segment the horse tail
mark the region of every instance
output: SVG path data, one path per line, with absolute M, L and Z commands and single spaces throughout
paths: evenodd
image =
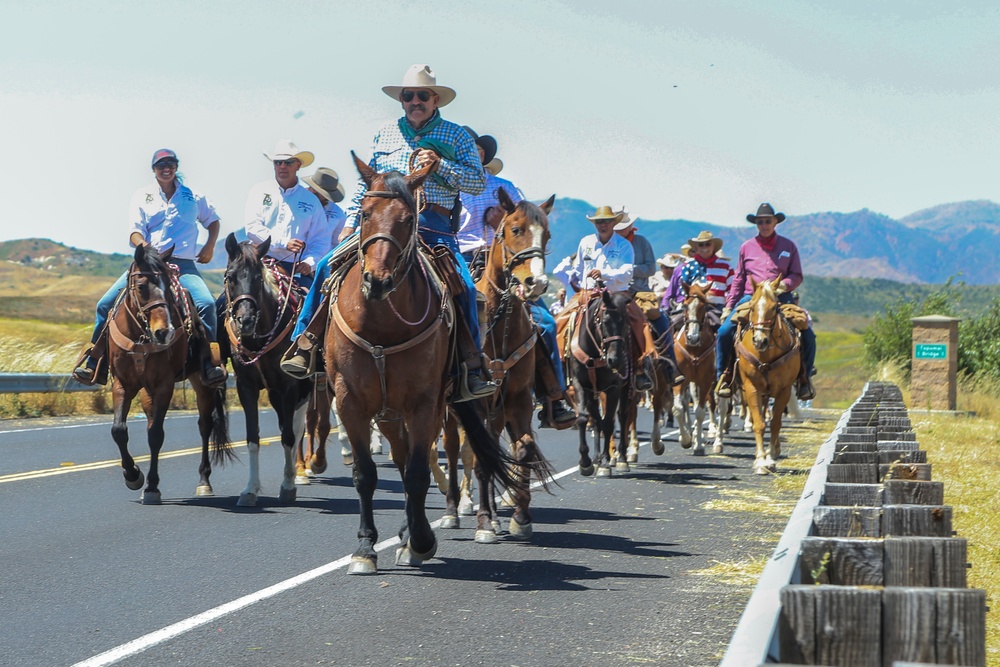
M 534 472 L 544 491 L 551 494 L 550 481 L 557 486 L 561 486 L 554 480 L 555 470 L 550 462 L 541 452 L 533 432 L 520 440 L 524 453 L 523 458 L 518 461 L 519 464 L 528 468 L 530 473 Z M 506 431 L 512 442 L 518 439 L 509 424 Z
M 453 404 L 450 406 L 458 417 L 483 474 L 486 479 L 494 479 L 504 489 L 514 490 L 521 484 L 514 471 L 514 467 L 520 464 L 500 445 L 499 439 L 485 426 L 485 416 L 479 401 L 466 401 Z
M 226 386 L 211 389 L 213 401 L 211 418 L 212 424 L 211 442 L 213 451 L 213 463 L 221 467 L 228 461 L 237 460 L 229 434 L 229 423 L 226 402 Z

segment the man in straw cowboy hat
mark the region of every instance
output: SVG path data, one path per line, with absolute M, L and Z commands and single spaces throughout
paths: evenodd
M 374 137 L 370 167 L 381 173 L 393 170 L 406 174 L 424 167 L 436 163 L 436 169 L 423 186 L 423 208 L 419 213 L 419 232 L 423 241 L 431 246 L 445 245 L 454 254 L 456 266 L 466 288 L 462 294 L 455 295 L 456 304 L 463 315 L 464 329 L 460 326 L 460 376 L 465 381 L 459 382 L 453 401 L 471 400 L 492 395 L 496 386 L 481 377 L 481 348 L 476 303 L 476 292 L 466 261 L 461 258 L 455 236 L 460 208 L 459 194 L 464 193 L 478 194 L 484 189 L 485 176 L 473 139 L 460 125 L 442 119 L 439 109 L 455 99 L 456 91 L 437 84 L 434 71 L 427 65 L 417 64 L 407 70 L 400 85 L 383 86 L 382 92 L 401 103 L 404 116 L 382 127 Z M 295 330 L 296 341 L 282 365 L 283 370 L 294 376 L 308 375 L 312 370 L 317 348 L 326 324 L 325 308 L 319 308 L 317 317 L 303 309 Z M 362 200 L 367 190 L 367 186 L 360 177 L 340 240 L 347 240 L 358 227 Z M 327 275 L 329 259 L 341 249 L 337 247 L 321 264 L 318 283 Z
M 247 238 L 257 246 L 270 238 L 268 255 L 277 261 L 289 276 L 299 274 L 299 283 L 305 287 L 312 285 L 312 276 L 328 240 L 324 240 L 323 233 L 326 228 L 326 216 L 318 198 L 299 182 L 298 169 L 311 165 L 315 156 L 310 152 L 300 150 L 291 140 L 281 140 L 276 143 L 273 153 L 262 152 L 273 165 L 274 178 L 260 182 L 249 190 L 244 216 Z
M 633 219 L 624 206 L 620 212 L 622 218 L 613 228 L 615 233 L 629 241 L 635 254 L 635 261 L 633 267 L 633 278 L 628 288 L 633 297 L 633 301 L 639 306 L 646 316 L 658 356 L 669 363 L 670 367 L 666 375 L 673 379 L 674 385 L 683 382 L 683 377 L 679 372 L 673 344 L 673 337 L 670 322 L 659 308 L 659 301 L 649 287 L 649 278 L 656 273 L 655 255 L 651 245 L 646 237 L 640 235 Z
M 802 283 L 803 277 L 799 254 L 796 245 L 790 240 L 776 234 L 775 229 L 786 217 L 783 213 L 776 213 L 770 203 L 761 203 L 755 214 L 747 214 L 746 220 L 757 227 L 758 235 L 743 243 L 740 249 L 733 280 L 726 299 L 722 323 L 717 341 L 717 391 L 722 396 L 731 396 L 735 326 L 731 316 L 737 306 L 750 300 L 753 292 L 750 277 L 759 283 L 781 277 L 786 290 L 779 298 L 780 303 L 792 303 L 794 290 Z M 814 367 L 816 346 L 814 333 L 811 327 L 801 332 L 802 354 L 802 370 L 797 383 L 797 397 L 801 400 L 811 400 L 816 394 L 809 377 L 815 372 Z
M 325 167 L 318 167 L 311 176 L 305 176 L 301 179 L 311 193 L 317 197 L 325 213 L 327 225 L 322 237 L 330 239 L 321 255 L 324 255 L 337 244 L 341 233 L 346 222 L 346 214 L 339 204 L 345 198 L 345 191 L 336 171 Z
M 669 286 L 674 271 L 681 263 L 681 257 L 674 253 L 666 253 L 655 261 L 659 271 L 649 278 L 650 288 L 658 298 L 662 300 Z M 661 301 L 661 309 L 669 313 L 669 309 L 664 307 Z
M 615 233 L 614 225 L 622 221 L 623 213 L 612 211 L 611 206 L 601 206 L 588 219 L 595 225 L 596 233 L 585 236 L 579 243 L 574 264 L 566 273 L 571 287 L 578 292 L 598 289 L 602 287 L 610 291 L 627 291 L 632 281 L 634 260 L 633 246 L 623 237 Z M 635 388 L 639 391 L 646 391 L 652 388 L 653 367 L 656 351 L 650 328 L 644 314 L 633 302 L 629 301 L 628 312 L 630 326 L 640 354 L 640 363 L 635 376 Z M 557 319 L 561 335 L 573 314 L 585 302 L 576 295 Z
M 699 232 L 698 236 L 688 240 L 692 253 L 691 257 L 680 269 L 681 290 L 686 298 L 685 285 L 689 286 L 700 282 L 708 285 L 708 323 L 716 329 L 721 325 L 721 313 L 725 305 L 727 292 L 733 280 L 734 273 L 728 261 L 720 256 L 720 252 L 724 243 L 722 239 L 714 236 L 709 230 Z

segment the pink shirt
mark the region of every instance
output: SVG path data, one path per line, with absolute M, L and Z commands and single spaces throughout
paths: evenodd
M 799 254 L 796 245 L 790 240 L 781 236 L 777 236 L 774 249 L 769 253 L 762 248 L 755 237 L 743 243 L 740 250 L 732 283 L 728 292 L 725 305 L 730 308 L 734 307 L 745 294 L 752 294 L 752 286 L 749 277 L 753 277 L 755 281 L 773 280 L 780 275 L 789 292 L 795 289 L 802 283 L 803 278 Z

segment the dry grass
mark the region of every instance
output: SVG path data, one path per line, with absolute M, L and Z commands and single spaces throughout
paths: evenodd
M 760 557 L 728 562 L 715 561 L 715 565 L 688 573 L 697 576 L 709 576 L 717 579 L 719 583 L 739 588 L 752 589 L 756 584 L 762 573 L 770 555 L 765 555 Z

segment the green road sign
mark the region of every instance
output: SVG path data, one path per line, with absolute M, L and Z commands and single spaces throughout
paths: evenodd
M 947 359 L 947 344 L 918 344 L 915 345 L 915 350 L 914 359 Z

